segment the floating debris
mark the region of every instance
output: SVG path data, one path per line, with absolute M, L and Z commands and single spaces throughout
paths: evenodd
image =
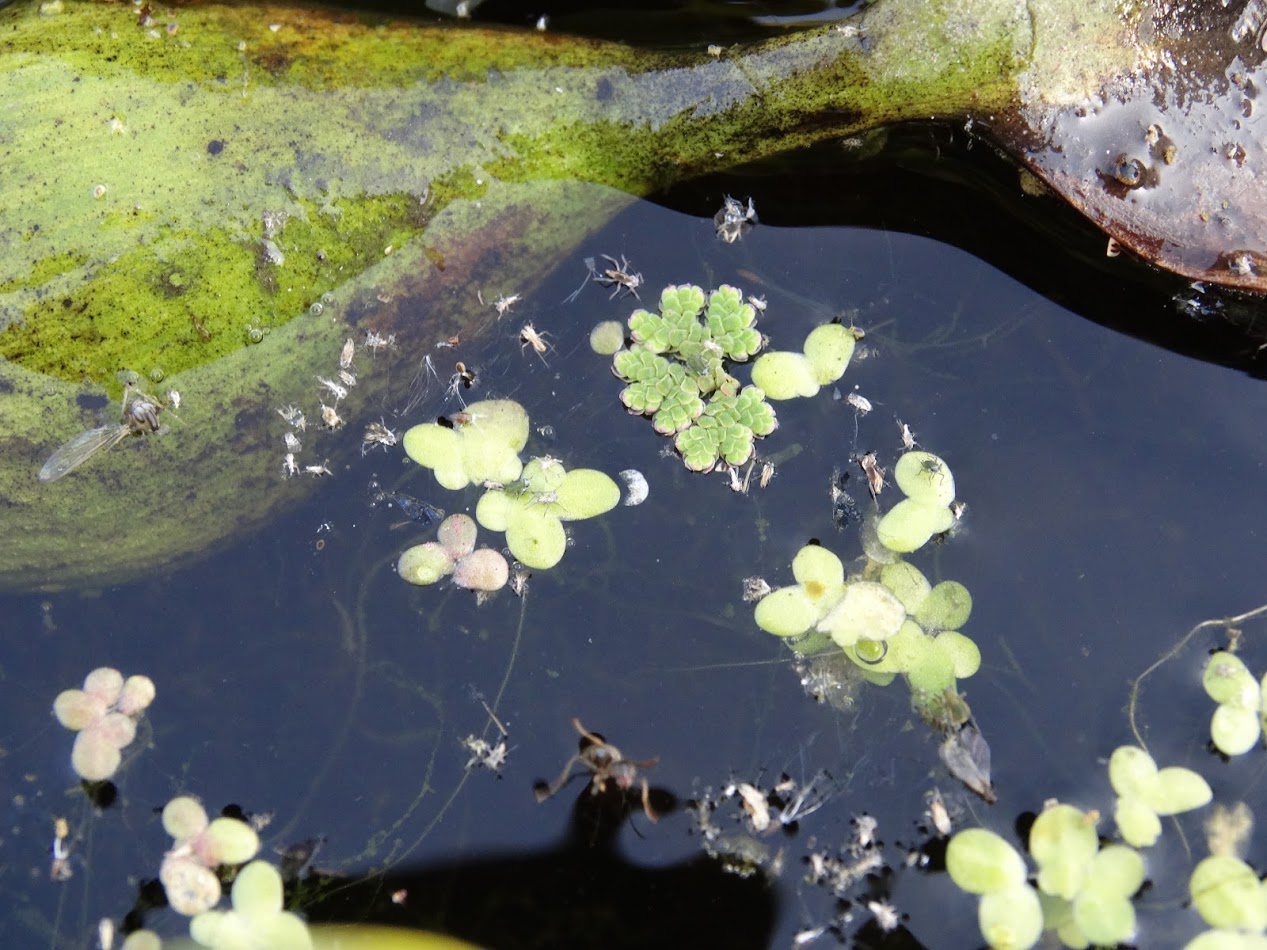
M 832 473 L 829 495 L 832 505 L 832 521 L 837 530 L 842 530 L 852 524 L 861 523 L 862 519 L 856 502 L 845 489 L 849 478 L 849 473 L 836 469 Z
M 387 349 L 396 349 L 396 345 L 395 334 L 383 336 L 373 331 L 366 331 L 365 345 L 372 353 L 377 354 L 380 350 Z
M 381 422 L 370 422 L 367 427 L 362 438 L 362 456 L 375 445 L 382 446 L 384 450 L 397 444 L 399 440 L 397 434 L 392 430 L 388 428 Z
M 743 580 L 743 596 L 742 598 L 744 602 L 754 602 L 758 601 L 770 593 L 772 589 L 769 583 L 763 577 L 748 577 Z
M 991 756 L 989 746 L 975 723 L 970 719 L 947 738 L 939 748 L 939 756 L 953 776 L 985 801 L 992 804 L 998 800 L 991 782 Z
M 623 753 L 600 734 L 587 731 L 576 717 L 571 722 L 581 737 L 580 750 L 569 759 L 554 783 L 538 782 L 533 789 L 538 802 L 543 802 L 554 796 L 571 780 L 573 767 L 579 763 L 589 771 L 591 794 L 597 795 L 606 793 L 609 780 L 622 795 L 629 793 L 637 782 L 640 786 L 643 811 L 649 820 L 655 823 L 658 819 L 650 804 L 648 780 L 638 772 L 653 767 L 658 761 L 658 757 L 644 760 L 632 760 L 624 757 Z
M 633 469 L 626 469 L 617 473 L 625 486 L 625 492 L 621 503 L 626 506 L 636 506 L 645 501 L 649 494 L 649 486 L 645 477 L 640 471 Z
M 380 490 L 376 481 L 370 484 L 372 504 L 384 503 L 396 506 L 409 521 L 424 525 L 438 523 L 445 518 L 445 511 L 422 500 L 401 492 Z
M 868 487 L 870 493 L 875 500 L 885 487 L 885 470 L 879 465 L 874 452 L 868 452 L 856 460 L 867 479 Z
M 331 430 L 336 430 L 344 424 L 344 420 L 339 416 L 335 408 L 322 403 L 321 406 L 321 412 L 322 422 L 325 427 Z
M 505 736 L 493 745 L 481 737 L 477 737 L 472 734 L 461 740 L 462 746 L 472 753 L 464 768 L 468 771 L 476 767 L 485 768 L 495 772 L 500 772 L 501 768 L 505 763 L 509 752 Z
M 299 431 L 304 431 L 306 428 L 306 420 L 303 412 L 297 407 L 293 405 L 289 405 L 277 411 L 283 420 Z
M 548 365 L 543 356 L 549 348 L 543 337 L 549 334 L 537 331 L 530 322 L 520 329 L 521 350 L 530 346 L 538 355 L 544 364 Z
M 743 237 L 759 221 L 753 201 L 749 198 L 746 206 L 740 201 L 729 196 L 725 196 L 722 208 L 714 216 L 714 223 L 717 236 L 730 245 Z

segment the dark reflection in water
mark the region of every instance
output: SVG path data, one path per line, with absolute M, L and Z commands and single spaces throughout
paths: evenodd
M 732 494 L 722 476 L 690 476 L 647 423 L 620 410 L 617 382 L 586 342 L 595 321 L 626 317 L 631 306 L 589 287 L 576 305 L 559 304 L 585 273 L 580 259 L 565 264 L 538 297 L 522 302 L 468 358 L 484 370 L 479 397 L 510 396 L 526 405 L 535 427 L 528 454 L 555 454 L 570 466 L 642 470 L 652 487 L 647 503 L 574 525 L 574 545 L 556 570 L 535 573 L 523 602 L 506 592 L 480 608 L 461 590 L 406 587 L 393 575 L 396 554 L 435 528 L 395 527 L 396 511 L 371 505 L 370 481 L 455 511 L 473 507 L 477 493 L 449 494 L 398 452 L 372 453 L 334 474 L 311 502 L 246 542 L 182 573 L 104 592 L 3 598 L 0 774 L 8 791 L 0 865 L 0 943 L 82 947 L 102 915 L 123 916 L 167 845 L 155 811 L 176 792 L 200 794 L 212 812 L 231 804 L 272 819 L 263 832 L 268 850 L 322 838 L 313 864 L 323 875 L 388 871 L 322 902 L 320 914 L 347 918 L 403 888 L 406 904 L 384 904 L 389 919 L 444 925 L 497 946 L 565 946 L 579 931 L 596 945 L 702 925 L 708 946 L 788 946 L 794 934 L 837 920 L 865 946 L 976 946 L 973 900 L 903 860 L 924 839 L 925 793 L 939 785 L 959 823 L 982 823 L 1009 836 L 1014 819 L 1052 797 L 1111 812 L 1103 759 L 1129 735 L 1123 710 L 1128 682 L 1198 619 L 1245 610 L 1264 598 L 1260 551 L 1266 396 L 1250 377 L 1117 334 L 1078 317 L 958 249 L 892 231 L 758 227 L 736 246 L 719 245 L 708 221 L 640 203 L 583 253 L 627 254 L 652 289 L 671 282 L 734 283 L 769 300 L 761 326 L 777 347 L 796 348 L 810 328 L 839 314 L 867 329 L 866 350 L 839 385 L 869 397 L 875 409 L 861 420 L 831 394 L 778 406 L 781 427 L 759 447 L 767 455 L 798 446 L 765 491 Z M 931 577 L 961 580 L 976 598 L 965 632 L 980 644 L 985 667 L 963 686 L 993 750 L 999 803 L 990 809 L 957 787 L 936 762 L 936 740 L 910 713 L 904 687 L 868 688 L 846 713 L 807 699 L 782 644 L 758 630 L 740 596 L 747 575 L 788 584 L 792 555 L 812 537 L 851 560 L 858 539 L 832 527 L 829 476 L 855 452 L 875 450 L 889 466 L 899 451 L 898 418 L 950 463 L 969 513 L 963 534 L 914 558 Z M 151 742 L 118 776 L 118 801 L 100 816 L 83 807 L 67 765 L 71 738 L 48 714 L 54 695 L 103 662 L 156 679 Z M 758 843 L 784 869 L 775 880 L 727 877 L 705 856 L 687 802 L 741 780 L 769 787 L 785 772 L 801 783 L 827 770 L 834 792 L 824 808 Z M 1199 688 L 1198 664 L 1214 633 L 1149 684 L 1144 709 L 1159 758 L 1205 770 L 1219 799 L 1262 803 L 1257 754 L 1224 765 L 1203 751 L 1210 709 Z M 652 824 L 638 811 L 603 825 L 583 781 L 538 805 L 532 783 L 553 777 L 575 749 L 574 715 L 636 758 L 659 757 L 647 778 L 682 805 Z M 847 895 L 847 906 L 804 880 L 808 854 L 845 847 L 862 812 L 876 816 L 888 870 Z M 1196 932 L 1195 918 L 1179 907 L 1190 865 L 1171 834 L 1149 860 L 1155 887 L 1141 908 L 1142 934 Z M 483 702 L 509 727 L 509 757 L 500 774 L 465 770 L 464 736 L 491 732 Z M 66 814 L 74 827 L 74 878 L 56 885 L 47 876 L 53 817 Z M 436 386 L 405 419 L 382 407 L 389 425 L 405 426 L 453 409 Z M 528 321 L 553 335 L 548 367 L 519 345 L 518 327 Z M 903 917 L 898 935 L 882 936 L 866 903 L 889 901 Z M 744 832 L 732 800 L 715 813 L 727 836 Z M 1251 632 L 1245 658 L 1253 670 L 1267 666 L 1267 655 Z M 1173 314 L 1154 298 L 1139 318 L 1167 321 Z M 147 919 L 171 933 L 182 924 L 160 911 Z M 347 427 L 350 441 L 381 409 Z

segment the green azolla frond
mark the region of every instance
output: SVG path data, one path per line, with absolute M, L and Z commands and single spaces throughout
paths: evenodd
M 726 358 L 738 361 L 746 361 L 759 352 L 764 343 L 762 336 L 754 327 L 756 316 L 755 307 L 744 302 L 741 292 L 733 286 L 723 284 L 709 296 L 705 322 L 709 338 L 720 347 Z
M 652 418 L 654 428 L 661 434 L 670 435 L 684 430 L 703 413 L 705 407 L 696 383 L 676 363 L 672 368 L 676 371 L 668 380 L 659 382 L 662 392 L 662 404 Z
M 777 426 L 777 420 L 773 408 L 766 399 L 763 391 L 757 386 L 747 386 L 736 398 L 735 407 L 740 423 L 751 430 L 756 437 L 763 437 L 773 432 Z
M 687 469 L 698 472 L 711 471 L 715 466 L 719 457 L 717 441 L 712 430 L 699 425 L 694 425 L 679 433 L 675 441 L 675 447 L 682 457 Z
M 715 395 L 693 426 L 678 434 L 675 444 L 687 467 L 695 471 L 710 471 L 720 460 L 736 467 L 751 459 L 755 437 L 770 433 L 776 425 L 772 408 L 764 400 L 763 393 L 755 387 L 748 387 L 738 395 Z
M 707 339 L 707 331 L 697 318 L 704 305 L 703 290 L 692 285 L 667 286 L 661 296 L 659 314 L 639 309 L 629 317 L 629 325 L 633 339 L 655 353 L 680 353 L 688 348 L 697 347 Z
M 628 382 L 644 382 L 654 380 L 668 374 L 670 362 L 644 346 L 636 345 L 617 353 L 613 359 L 613 373 Z
M 705 295 L 702 289 L 695 285 L 668 285 L 662 292 L 660 299 L 660 309 L 666 320 L 679 323 L 695 322 L 705 305 Z
M 621 401 L 631 412 L 651 416 L 656 429 L 663 434 L 672 434 L 688 426 L 704 409 L 697 381 L 680 363 L 672 362 L 637 345 L 616 355 L 613 362 L 613 372 L 630 383 L 621 394 Z
M 725 360 L 746 360 L 759 351 L 765 342 L 755 327 L 756 312 L 737 289 L 726 284 L 706 296 L 698 286 L 685 284 L 668 286 L 661 292 L 659 314 L 638 308 L 628 319 L 634 345 L 614 356 L 613 371 L 629 384 L 621 394 L 622 403 L 632 412 L 650 416 L 658 433 L 676 436 L 675 445 L 690 470 L 708 472 L 721 462 L 737 467 L 752 458 L 754 439 L 770 434 L 778 423 L 762 389 L 752 386 L 742 389 L 738 380 L 726 371 Z

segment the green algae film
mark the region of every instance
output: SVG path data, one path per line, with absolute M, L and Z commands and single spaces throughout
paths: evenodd
M 116 370 L 129 369 L 145 374 L 158 365 L 168 375 L 221 358 L 247 342 L 247 326 L 274 327 L 307 309 L 352 273 L 358 273 L 382 258 L 385 248 L 401 246 L 421 231 L 427 216 L 414 195 L 386 195 L 319 207 L 315 202 L 295 202 L 285 222 L 269 240 L 285 257 L 280 264 L 270 259 L 261 224 L 254 235 L 224 230 L 164 233 L 160 238 L 165 253 L 156 256 L 151 245 L 140 245 L 92 270 L 91 279 L 71 279 L 63 293 L 33 294 L 29 304 L 0 333 L 0 355 L 32 370 L 72 382 L 113 383 Z M 84 273 L 77 261 L 54 256 L 27 282 L 12 280 L 10 286 L 44 287 L 52 275 Z

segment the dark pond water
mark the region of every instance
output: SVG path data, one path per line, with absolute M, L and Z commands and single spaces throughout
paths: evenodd
M 711 221 L 641 202 L 583 252 L 627 254 L 654 293 L 667 282 L 732 283 L 769 299 L 761 326 L 776 347 L 795 348 L 811 328 L 840 314 L 867 330 L 865 350 L 839 385 L 869 397 L 875 409 L 861 419 L 831 393 L 777 406 L 781 425 L 759 450 L 787 455 L 767 489 L 735 494 L 721 475 L 691 476 L 646 422 L 621 411 L 618 382 L 586 342 L 595 321 L 627 317 L 632 305 L 588 286 L 575 305 L 559 304 L 585 273 L 580 259 L 565 263 L 542 290 L 462 355 L 483 371 L 478 397 L 511 396 L 528 408 L 535 429 L 526 454 L 554 454 L 570 466 L 642 470 L 652 489 L 645 504 L 574 525 L 573 545 L 558 568 L 532 576 L 525 600 L 504 592 L 482 606 L 458 589 L 406 587 L 393 573 L 396 555 L 428 531 L 395 527 L 396 511 L 369 505 L 371 479 L 454 511 L 473 509 L 476 492 L 448 493 L 398 451 L 370 454 L 337 471 L 308 504 L 189 570 L 110 590 L 2 598 L 0 770 L 6 794 L 0 842 L 0 942 L 5 946 L 91 947 L 98 918 L 127 914 L 167 847 L 156 812 L 175 793 L 194 792 L 214 811 L 231 805 L 273 818 L 262 834 L 269 850 L 318 837 L 317 869 L 370 878 L 313 907 L 314 917 L 349 918 L 382 904 L 381 919 L 441 925 L 494 947 L 681 944 L 787 947 L 797 932 L 836 923 L 862 946 L 976 947 L 975 905 L 940 873 L 906 865 L 907 852 L 927 841 L 925 794 L 940 787 L 959 824 L 983 824 L 1013 839 L 1016 821 L 1051 797 L 1111 813 L 1104 759 L 1130 736 L 1125 710 L 1130 682 L 1198 620 L 1244 611 L 1267 599 L 1261 559 L 1267 392 L 1252 377 L 1106 330 L 953 246 L 883 228 L 759 226 L 733 247 L 716 241 Z M 979 644 L 985 664 L 963 687 L 992 749 L 999 802 L 989 807 L 962 789 L 937 762 L 937 738 L 913 716 L 903 684 L 864 689 L 846 712 L 807 697 L 786 647 L 758 629 L 740 595 L 745 576 L 789 584 L 791 556 L 814 537 L 849 561 L 860 553 L 856 532 L 834 528 L 828 484 L 852 453 L 874 450 L 887 467 L 899 453 L 898 418 L 951 464 L 967 513 L 962 533 L 913 557 L 929 576 L 964 582 L 976 600 L 965 632 Z M 69 767 L 70 736 L 49 715 L 52 698 L 100 663 L 153 676 L 159 694 L 110 808 L 89 808 Z M 794 831 L 761 837 L 760 849 L 783 867 L 742 880 L 706 857 L 687 802 L 740 780 L 770 788 L 783 772 L 804 784 L 822 770 L 829 800 Z M 1223 635 L 1213 629 L 1147 682 L 1142 709 L 1158 759 L 1202 770 L 1220 800 L 1262 804 L 1262 751 L 1227 764 L 1206 751 L 1210 705 L 1200 690 L 1199 663 Z M 544 804 L 534 800 L 533 781 L 553 778 L 576 748 L 573 716 L 635 758 L 659 758 L 647 772 L 661 818 L 602 816 L 581 779 Z M 1143 946 L 1168 945 L 1201 929 L 1182 904 L 1190 862 L 1172 829 L 1148 856 L 1153 887 L 1139 899 Z M 845 846 L 861 813 L 876 816 L 886 865 L 839 900 L 805 879 L 807 855 Z M 349 420 L 348 440 L 380 414 L 398 428 L 459 408 L 435 384 L 405 413 L 411 378 L 392 380 L 395 401 Z M 466 769 L 466 735 L 494 736 L 483 703 L 509 728 L 509 757 L 500 774 Z M 48 880 L 54 817 L 72 822 L 74 877 L 61 884 Z M 882 936 L 865 904 L 886 899 L 904 916 L 899 932 Z M 548 366 L 516 338 L 524 320 L 552 335 Z M 1139 322 L 1177 319 L 1163 296 L 1140 292 Z M 1248 625 L 1245 658 L 1253 670 L 1267 667 L 1260 626 Z M 713 815 L 727 836 L 745 832 L 733 798 Z M 145 921 L 169 934 L 183 929 L 171 912 L 152 911 Z M 1184 823 L 1200 856 L 1199 820 Z M 403 908 L 385 897 L 406 889 Z
M 575 305 L 559 304 L 585 269 L 574 260 L 472 351 L 484 380 L 478 395 L 512 395 L 553 438 L 534 437 L 527 450 L 610 471 L 638 467 L 652 486 L 647 503 L 574 525 L 574 545 L 556 569 L 532 577 L 526 600 L 504 593 L 481 607 L 459 590 L 410 588 L 394 578 L 394 557 L 420 533 L 368 499 L 371 478 L 455 510 L 470 508 L 477 495 L 446 493 L 398 451 L 356 458 L 299 510 L 189 570 L 98 593 L 5 597 L 3 770 L 6 800 L 0 937 L 8 946 L 87 946 L 99 916 L 123 917 L 166 847 L 155 810 L 177 792 L 271 816 L 267 846 L 322 838 L 315 865 L 342 874 L 389 868 L 382 890 L 409 889 L 401 920 L 440 921 L 492 945 L 576 945 L 691 926 L 743 946 L 788 946 L 795 932 L 835 921 L 845 906 L 804 879 L 806 855 L 846 844 L 854 814 L 874 814 L 890 869 L 848 894 L 862 945 L 976 946 L 973 905 L 941 875 L 905 867 L 906 852 L 924 840 L 925 793 L 939 786 L 959 820 L 1003 831 L 1049 797 L 1110 811 L 1103 759 L 1130 735 L 1124 712 L 1129 681 L 1197 620 L 1249 609 L 1264 599 L 1261 562 L 1264 391 L 1257 380 L 1106 331 L 953 247 L 901 233 L 849 228 L 757 228 L 733 247 L 715 241 L 710 222 L 640 203 L 587 250 L 627 254 L 654 288 L 670 281 L 734 282 L 770 301 L 760 327 L 782 346 L 838 313 L 867 329 L 866 352 L 840 383 L 872 399 L 873 412 L 861 419 L 830 393 L 778 406 L 780 426 L 760 451 L 799 449 L 765 489 L 735 495 L 720 475 L 690 476 L 645 422 L 621 412 L 617 381 L 586 343 L 595 319 L 627 315 L 631 304 L 589 288 Z M 899 417 L 951 464 L 969 514 L 961 535 L 914 558 L 931 577 L 962 580 L 977 600 L 965 631 L 982 647 L 983 670 L 963 685 L 995 755 L 996 807 L 975 800 L 939 767 L 934 736 L 912 716 L 902 684 L 865 689 L 848 713 L 808 699 L 783 645 L 756 629 L 740 589 L 746 575 L 788 584 L 791 555 L 814 537 L 848 560 L 860 552 L 854 532 L 832 528 L 829 478 L 857 450 L 897 457 Z M 680 802 L 739 779 L 769 787 L 785 772 L 802 783 L 826 769 L 831 800 L 788 832 L 760 840 L 769 856 L 783 853 L 782 875 L 739 880 L 701 858 L 701 838 L 684 808 L 651 823 L 635 811 L 619 831 L 589 815 L 583 780 L 538 805 L 531 784 L 554 776 L 575 749 L 574 715 L 635 757 L 659 757 L 650 782 Z M 118 800 L 102 813 L 87 807 L 67 765 L 71 738 L 47 713 L 55 694 L 101 663 L 150 674 L 159 686 L 146 747 L 118 777 Z M 1227 765 L 1205 751 L 1207 704 L 1198 684 L 1201 653 L 1221 638 L 1215 630 L 1150 682 L 1144 697 L 1152 747 L 1164 760 L 1205 770 L 1220 801 L 1261 801 L 1261 750 Z M 1196 919 L 1178 907 L 1189 864 L 1176 845 L 1163 845 L 1149 862 L 1156 887 L 1140 901 L 1146 935 L 1163 925 L 1195 933 Z M 461 737 L 488 731 L 482 699 L 507 723 L 511 750 L 501 774 L 466 770 Z M 72 818 L 75 876 L 63 884 L 47 880 L 53 820 Z M 882 944 L 860 900 L 887 897 L 906 918 L 907 941 Z M 409 413 L 394 419 L 412 380 L 401 377 L 393 422 L 403 426 L 455 408 L 435 385 Z M 518 345 L 521 318 L 552 334 L 549 367 Z M 732 800 L 715 813 L 727 834 L 743 831 Z M 1267 661 L 1251 625 L 1246 656 L 1253 669 Z M 169 932 L 181 925 L 168 912 L 146 918 Z M 325 912 L 344 917 L 356 909 L 333 900 Z M 518 905 L 528 893 L 536 905 L 526 924 Z M 611 831 L 611 851 L 588 842 Z

